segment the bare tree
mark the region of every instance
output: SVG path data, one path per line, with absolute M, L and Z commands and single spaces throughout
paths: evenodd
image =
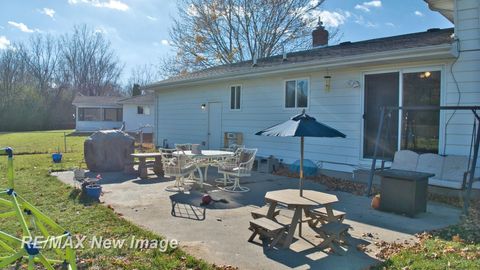
M 178 6 L 179 17 L 175 19 L 170 34 L 172 40 L 171 44 L 178 51 L 174 61 L 181 64 L 185 67 L 179 72 L 209 67 L 220 64 L 228 64 L 252 59 L 255 55 L 260 58 L 267 57 L 280 53 L 284 49 L 288 51 L 294 51 L 311 47 L 311 32 L 317 24 L 319 18 L 315 15 L 324 0 L 180 0 Z
M 133 94 L 132 90 L 135 85 L 144 86 L 150 83 L 160 80 L 160 74 L 158 71 L 158 67 L 152 64 L 147 65 L 143 65 L 137 66 L 131 70 L 130 76 L 127 83 L 126 87 L 126 91 L 128 95 L 132 96 Z
M 64 80 L 70 82 L 72 88 L 85 95 L 93 96 L 118 94 L 120 88 L 118 82 L 120 76 L 123 69 L 123 65 L 121 65 L 119 60 L 112 48 L 110 42 L 100 33 L 85 25 L 80 26 L 75 26 L 72 34 L 66 34 L 60 39 L 63 57 L 62 68 Z

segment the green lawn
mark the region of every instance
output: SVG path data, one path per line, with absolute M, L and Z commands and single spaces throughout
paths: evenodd
M 120 217 L 107 207 L 103 205 L 85 201 L 74 189 L 60 182 L 54 177 L 49 176 L 49 171 L 69 169 L 77 166 L 83 157 L 83 142 L 86 136 L 68 136 L 67 141 L 69 148 L 69 152 L 64 154 L 64 162 L 57 164 L 52 164 L 50 154 L 24 154 L 15 156 L 14 162 L 16 178 L 16 191 L 31 203 L 46 213 L 61 225 L 69 230 L 74 234 L 90 237 L 94 235 L 117 239 L 129 238 L 134 235 L 138 239 L 161 239 L 160 237 L 146 230 L 141 229 Z M 89 249 L 78 250 L 77 258 L 84 269 L 95 267 L 99 269 L 213 269 L 212 265 L 189 256 L 179 249 L 171 250 L 163 253 L 156 249 L 148 249 L 142 250 L 125 248 L 121 249 Z M 57 132 L 0 133 L 0 147 L 11 146 L 18 152 L 29 153 L 39 153 L 55 151 L 60 141 L 63 146 L 63 131 Z M 19 226 L 14 218 L 0 219 L 0 229 L 12 234 L 19 234 Z M 6 156 L 1 156 L 0 161 L 0 187 L 6 188 Z M 8 255 L 0 247 L 0 256 Z

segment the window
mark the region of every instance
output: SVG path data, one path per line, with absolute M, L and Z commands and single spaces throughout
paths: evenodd
M 150 107 L 148 106 L 137 106 L 137 114 L 144 115 L 150 115 Z
M 123 113 L 122 109 L 118 108 L 105 108 L 104 111 L 104 121 L 122 121 L 123 117 Z
M 231 104 L 230 108 L 233 110 L 239 110 L 240 108 L 241 89 L 241 86 L 237 85 L 239 86 L 231 86 Z
M 401 149 L 406 149 L 414 151 L 418 153 L 438 153 L 439 139 L 439 129 L 440 115 L 439 111 L 402 111 Z M 440 106 L 440 88 L 441 82 L 440 71 L 423 71 L 425 72 L 403 73 L 403 106 Z
M 79 117 L 79 121 L 102 121 L 102 115 L 101 108 L 78 108 Z
M 379 115 L 381 106 L 440 106 L 441 71 L 422 71 L 420 72 L 397 72 L 365 75 L 364 133 L 364 143 L 363 154 L 365 158 L 371 158 L 373 155 L 377 131 L 380 120 Z M 392 158 L 397 149 L 406 149 L 421 153 L 439 153 L 439 135 L 440 111 L 404 111 L 400 112 L 394 110 L 389 121 L 384 123 L 385 129 L 378 150 L 378 155 Z
M 305 79 L 300 80 L 290 80 L 285 82 L 285 108 L 304 108 L 308 107 L 308 99 L 309 85 L 309 81 Z

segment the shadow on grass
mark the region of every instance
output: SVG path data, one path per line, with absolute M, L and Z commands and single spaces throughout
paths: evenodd
M 86 194 L 86 193 L 79 189 L 76 188 L 72 190 L 69 195 L 69 199 L 77 201 L 85 206 L 88 206 L 98 204 L 100 203 L 99 200 L 92 198 Z

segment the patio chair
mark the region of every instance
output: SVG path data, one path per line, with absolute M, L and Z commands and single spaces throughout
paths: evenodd
M 226 158 L 222 160 L 218 160 L 213 166 L 219 168 L 220 166 L 225 167 L 236 167 L 240 158 L 240 155 L 244 147 L 238 147 L 233 151 L 234 155 L 230 157 Z M 219 183 L 223 183 L 224 187 L 226 187 L 228 183 L 229 184 L 233 184 L 235 182 L 229 178 L 228 174 L 224 173 L 223 178 L 219 178 L 215 179 L 215 182 Z
M 185 155 L 172 155 L 177 150 L 173 149 L 160 149 L 162 156 L 162 164 L 164 172 L 164 177 L 175 177 L 175 182 L 173 186 L 168 186 L 165 190 L 170 191 L 179 192 L 184 191 L 185 187 L 185 178 L 193 173 L 197 169 L 195 161 Z
M 176 150 L 184 152 L 185 151 L 191 151 L 192 149 L 192 144 L 188 143 L 186 144 L 175 144 L 175 148 Z
M 246 177 L 251 176 L 251 173 L 257 149 L 250 149 L 242 148 L 238 150 L 238 157 L 226 160 L 219 162 L 218 167 L 218 173 L 223 174 L 234 179 L 233 185 L 231 186 L 224 187 L 224 190 L 230 192 L 248 192 L 250 188 L 240 186 L 240 177 Z

